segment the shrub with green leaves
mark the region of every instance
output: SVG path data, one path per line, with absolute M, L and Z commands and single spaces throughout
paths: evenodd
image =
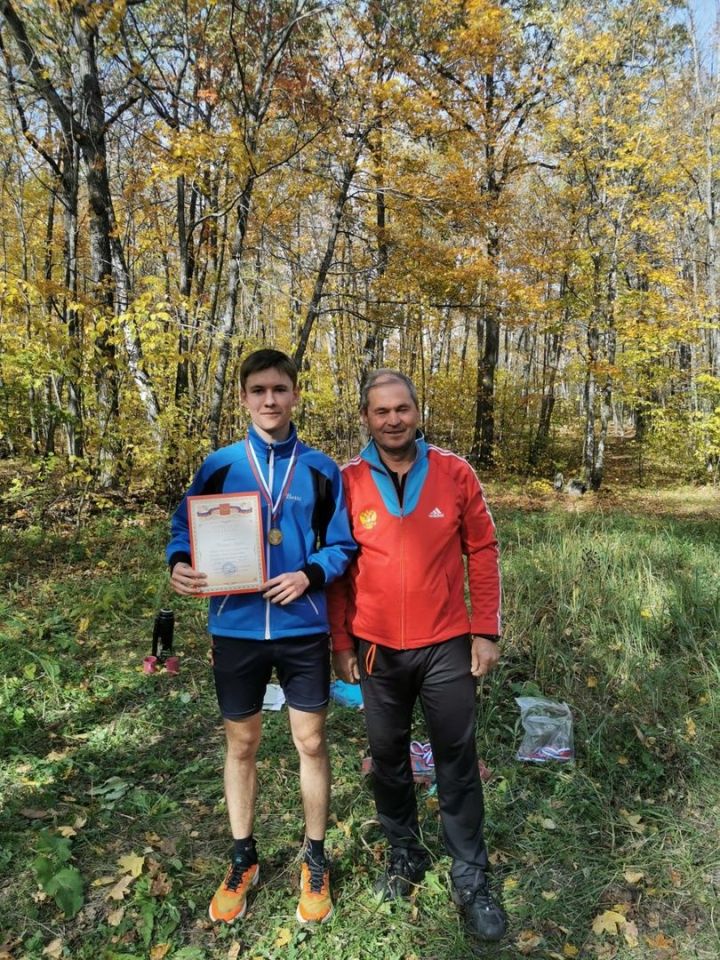
M 32 863 L 32 868 L 42 890 L 54 899 L 67 918 L 75 916 L 82 906 L 84 901 L 82 875 L 70 862 L 72 856 L 70 840 L 46 830 L 42 830 L 39 835 L 37 845 L 38 855 Z

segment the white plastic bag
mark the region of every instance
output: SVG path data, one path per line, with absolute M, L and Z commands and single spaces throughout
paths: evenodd
M 516 697 L 521 713 L 521 721 L 525 734 L 516 756 L 517 760 L 541 763 L 553 760 L 564 762 L 574 760 L 573 727 L 572 715 L 568 704 L 540 697 Z

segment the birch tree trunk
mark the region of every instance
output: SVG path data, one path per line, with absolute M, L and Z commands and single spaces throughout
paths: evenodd
M 318 270 L 312 295 L 294 354 L 294 361 L 300 370 L 313 327 L 318 315 L 327 276 L 334 257 L 337 239 L 348 194 L 357 166 L 358 161 L 365 143 L 366 135 L 360 135 L 357 139 L 352 157 L 342 165 L 342 178 L 339 192 L 337 196 L 328 234 L 324 254 Z

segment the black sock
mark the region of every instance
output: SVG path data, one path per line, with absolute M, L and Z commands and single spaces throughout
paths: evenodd
M 323 859 L 325 855 L 324 852 L 324 839 L 320 840 L 313 840 L 307 837 L 307 854 L 314 860 L 319 861 Z
M 234 858 L 252 864 L 257 863 L 257 855 L 254 837 L 251 833 L 250 837 L 238 839 L 234 838 Z

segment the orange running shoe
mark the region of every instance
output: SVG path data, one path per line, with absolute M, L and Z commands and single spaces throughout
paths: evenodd
M 247 896 L 249 889 L 256 886 L 259 880 L 259 863 L 249 864 L 242 860 L 235 859 L 231 864 L 224 880 L 212 898 L 209 908 L 209 916 L 214 922 L 222 921 L 229 924 L 245 915 L 247 907 Z
M 324 923 L 330 919 L 333 913 L 333 906 L 331 898 L 329 880 L 329 863 L 327 858 L 313 859 L 308 852 L 301 866 L 301 892 L 295 918 L 302 924 L 311 922 Z

